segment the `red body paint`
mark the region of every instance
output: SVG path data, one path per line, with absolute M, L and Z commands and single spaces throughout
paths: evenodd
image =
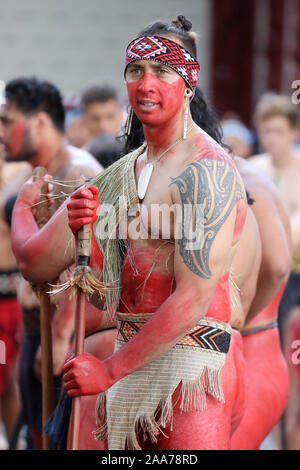
M 233 435 L 231 447 L 235 450 L 256 450 L 278 421 L 284 410 L 288 394 L 289 384 L 289 376 L 286 362 L 281 350 L 278 328 L 271 329 L 250 334 L 243 337 L 243 345 L 246 364 L 246 375 L 247 379 L 246 396 L 246 409 L 241 423 L 237 430 Z M 277 317 L 279 304 L 287 282 L 284 282 L 275 297 L 265 309 L 250 322 L 247 326 L 254 328 L 258 325 L 264 324 L 266 320 L 273 322 Z
M 284 410 L 288 394 L 289 382 L 289 376 L 286 362 L 281 350 L 278 329 L 273 327 L 272 329 L 266 330 L 243 337 L 243 347 L 246 364 L 246 406 L 243 418 L 241 423 L 232 437 L 231 448 L 235 450 L 257 450 L 262 442 L 277 423 Z
M 226 398 L 225 403 L 221 403 L 209 395 L 206 396 L 206 402 L 207 408 L 203 411 L 190 410 L 183 413 L 180 409 L 180 384 L 176 389 L 172 397 L 173 407 L 173 429 L 167 428 L 164 433 L 159 435 L 157 444 L 152 444 L 148 441 L 144 442 L 141 434 L 139 442 L 143 450 L 228 450 L 230 447 L 230 434 L 239 424 L 242 418 L 245 402 L 245 386 L 244 382 L 245 372 L 245 367 L 242 349 L 242 341 L 240 333 L 234 331 L 232 335 L 230 346 L 226 362 L 221 371 L 221 379 L 223 391 Z
M 197 150 L 197 156 L 195 159 L 195 161 L 202 159 L 208 159 L 216 161 L 217 160 L 226 163 L 236 170 L 236 167 L 233 160 L 227 152 L 209 136 L 206 134 L 196 134 L 194 140 L 194 144 Z
M 26 123 L 21 121 L 17 121 L 19 122 L 14 123 L 9 137 L 5 143 L 6 151 L 9 157 L 13 158 L 18 156 L 22 151 L 24 140 L 24 134 L 26 126 Z
M 142 250 L 134 254 L 138 269 L 137 275 L 132 268 L 128 255 L 125 258 L 122 273 L 122 292 L 120 308 L 120 312 L 141 313 L 154 313 L 175 290 L 176 284 L 174 276 L 168 273 L 166 269 L 161 268 L 153 270 L 149 277 L 149 275 L 155 256 L 155 250 Z M 206 315 L 208 317 L 225 322 L 229 322 L 231 314 L 230 307 L 229 284 L 229 275 L 228 273 L 220 278 L 214 293 Z
M 229 290 L 229 273 L 224 274 L 219 280 L 207 312 L 205 316 L 211 318 L 225 322 L 229 322 L 231 315 L 230 297 Z
M 128 95 L 130 103 L 136 114 L 142 123 L 144 128 L 144 132 L 147 142 L 151 143 L 152 149 L 155 153 L 159 153 L 160 149 L 165 149 L 170 143 L 181 127 L 183 133 L 183 128 L 180 124 L 182 117 L 182 110 L 184 95 L 184 91 L 186 87 L 183 79 L 179 77 L 175 82 L 171 83 L 165 82 L 157 78 L 150 73 L 146 73 L 138 80 L 127 84 Z M 145 99 L 158 104 L 150 108 L 140 105 Z
M 286 286 L 286 282 L 287 281 L 283 282 L 278 292 L 268 306 L 264 309 L 257 315 L 253 318 L 251 322 L 246 325 L 248 326 L 246 327 L 251 326 L 251 328 L 255 328 L 255 325 L 261 324 L 263 321 L 268 320 L 274 321 L 277 318 L 278 314 L 278 308 L 284 291 Z
M 92 232 L 91 251 L 90 263 L 90 267 L 93 269 L 94 267 L 98 269 L 103 270 L 103 256 L 100 250 L 95 237 L 94 232 L 93 226 L 91 226 Z
M 125 258 L 122 271 L 122 293 L 120 307 L 120 312 L 143 313 L 154 313 L 170 295 L 174 291 L 175 287 L 174 276 L 169 274 L 162 268 L 153 270 L 149 277 L 148 275 L 153 265 L 154 260 L 156 256 L 155 250 L 148 249 L 146 250 L 136 250 L 134 254 L 135 260 L 138 267 L 138 274 L 132 269 L 128 254 Z

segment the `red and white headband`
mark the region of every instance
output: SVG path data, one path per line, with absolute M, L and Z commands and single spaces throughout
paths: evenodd
M 183 47 L 179 44 L 169 39 L 156 36 L 144 36 L 133 40 L 128 46 L 126 51 L 125 68 L 125 72 L 128 65 L 132 62 L 138 60 L 152 60 L 168 66 L 176 71 L 185 81 L 194 92 L 197 85 L 198 74 L 200 69 L 200 66 L 196 59 Z

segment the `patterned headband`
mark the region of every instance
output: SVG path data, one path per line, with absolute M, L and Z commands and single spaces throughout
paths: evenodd
M 197 80 L 200 66 L 196 59 L 184 48 L 179 44 L 169 39 L 155 36 L 146 36 L 144 37 L 140 37 L 132 41 L 128 46 L 126 51 L 125 70 L 130 63 L 136 60 L 152 60 L 166 65 L 175 70 L 185 81 L 194 92 L 197 85 Z

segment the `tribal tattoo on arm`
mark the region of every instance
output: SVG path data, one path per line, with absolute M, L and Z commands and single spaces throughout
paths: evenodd
M 202 159 L 189 165 L 183 173 L 177 177 L 172 179 L 170 186 L 176 185 L 179 191 L 181 202 L 181 211 L 176 238 L 178 238 L 179 252 L 186 266 L 195 274 L 205 279 L 210 279 L 212 275 L 210 268 L 210 254 L 212 245 L 218 233 L 240 200 L 245 200 L 244 189 L 235 169 L 227 162 L 209 159 Z

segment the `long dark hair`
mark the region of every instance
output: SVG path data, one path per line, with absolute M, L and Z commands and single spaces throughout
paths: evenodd
M 195 40 L 196 35 L 190 31 L 193 24 L 182 15 L 179 15 L 176 20 L 169 24 L 158 21 L 146 27 L 139 33 L 137 37 L 154 35 L 173 36 L 177 37 L 185 48 L 197 59 L 196 41 Z M 207 102 L 201 89 L 197 87 L 190 105 L 191 113 L 193 121 L 200 127 L 218 143 L 224 145 L 222 141 L 223 134 L 219 119 L 215 112 L 211 109 Z M 125 153 L 129 153 L 142 145 L 145 140 L 143 130 L 142 124 L 134 112 L 133 113 L 131 128 L 131 132 L 128 136 L 124 134 L 125 146 Z

